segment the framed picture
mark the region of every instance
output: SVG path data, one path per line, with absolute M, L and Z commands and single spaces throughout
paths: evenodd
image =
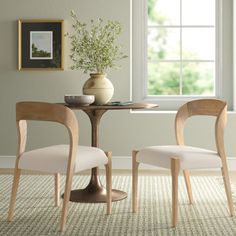
M 36 69 L 41 70 L 63 70 L 64 68 L 64 30 L 64 20 L 18 20 L 18 70 L 34 70 Z

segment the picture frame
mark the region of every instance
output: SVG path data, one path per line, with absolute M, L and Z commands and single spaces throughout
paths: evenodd
M 64 70 L 64 20 L 18 20 L 18 70 Z

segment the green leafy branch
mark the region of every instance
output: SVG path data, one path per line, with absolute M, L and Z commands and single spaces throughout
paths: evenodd
M 85 23 L 80 22 L 76 14 L 71 10 L 71 16 L 74 22 L 72 25 L 74 32 L 73 34 L 67 34 L 71 40 L 71 52 L 70 56 L 73 62 L 73 66 L 71 67 L 73 70 L 78 69 L 82 70 L 85 73 L 89 72 L 98 73 L 104 73 L 105 70 L 109 68 L 117 68 L 116 61 L 123 59 L 127 57 L 122 51 L 122 47 L 117 41 L 122 29 L 121 24 L 117 21 L 111 21 L 109 20 L 105 23 L 100 17 L 96 20 L 91 20 L 89 26 Z

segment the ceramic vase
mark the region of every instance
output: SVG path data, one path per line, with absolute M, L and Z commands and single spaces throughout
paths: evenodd
M 94 95 L 95 97 L 94 105 L 103 105 L 108 103 L 111 99 L 114 93 L 114 89 L 113 85 L 109 79 L 108 78 L 107 79 L 105 74 L 93 73 L 95 74 L 90 74 L 90 78 L 87 80 L 83 86 L 83 94 L 86 95 Z

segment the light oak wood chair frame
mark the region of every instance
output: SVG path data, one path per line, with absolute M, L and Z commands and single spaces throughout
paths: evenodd
M 17 193 L 21 171 L 18 167 L 20 159 L 25 150 L 27 138 L 27 120 L 48 121 L 56 122 L 61 124 L 65 126 L 68 132 L 70 145 L 69 146 L 69 153 L 67 165 L 66 178 L 64 196 L 61 217 L 60 227 L 60 231 L 64 231 L 67 216 L 68 202 L 69 202 L 72 182 L 72 178 L 74 173 L 75 160 L 77 156 L 78 142 L 79 133 L 78 132 L 78 122 L 74 113 L 72 110 L 62 105 L 57 104 L 53 104 L 41 102 L 20 102 L 16 104 L 16 121 L 18 133 L 18 148 L 15 166 L 13 183 L 11 196 L 8 216 L 8 220 L 11 221 L 13 220 Z M 107 198 L 107 214 L 111 214 L 111 184 L 112 186 L 111 177 L 111 152 L 105 152 L 108 159 L 106 166 L 105 164 L 106 174 Z M 59 207 L 60 199 L 60 173 L 54 173 L 55 179 L 55 205 Z
M 176 140 L 178 145 L 184 145 L 184 127 L 187 119 L 193 116 L 201 115 L 212 116 L 216 116 L 215 127 L 215 140 L 217 152 L 221 159 L 222 163 L 221 170 L 225 188 L 230 214 L 232 217 L 234 214 L 234 209 L 230 184 L 227 163 L 224 145 L 224 129 L 226 125 L 227 121 L 227 104 L 223 101 L 216 99 L 201 99 L 197 100 L 191 101 L 183 105 L 178 111 L 175 120 L 175 128 Z M 172 189 L 172 225 L 174 228 L 177 224 L 178 208 L 178 178 L 180 169 L 180 159 L 172 157 L 171 162 Z M 137 149 L 132 152 L 132 206 L 133 212 L 137 212 L 138 207 L 137 202 L 138 171 L 139 163 L 136 159 L 138 153 Z M 190 204 L 194 203 L 193 202 L 193 198 L 191 186 L 190 181 L 190 177 L 189 170 L 184 169 L 183 172 L 188 195 Z

